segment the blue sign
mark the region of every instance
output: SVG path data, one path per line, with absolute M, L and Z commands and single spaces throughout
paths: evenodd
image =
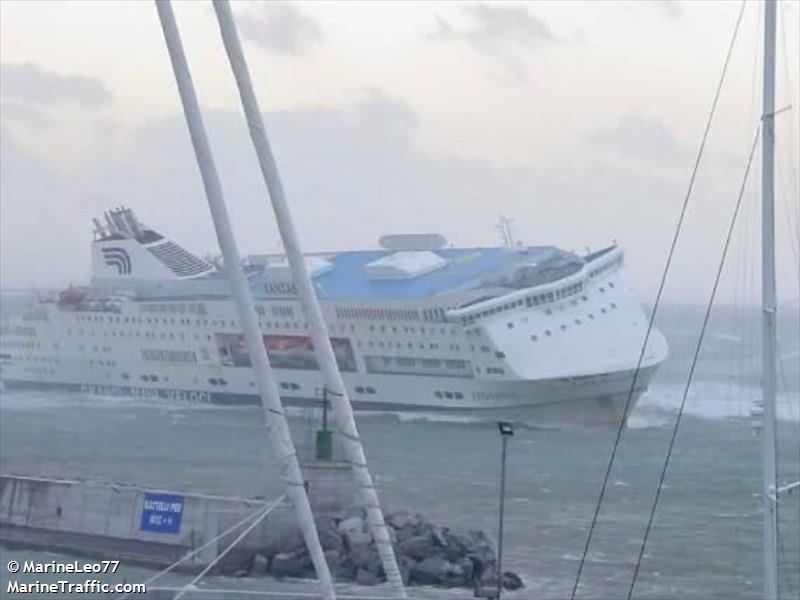
M 158 493 L 145 493 L 143 503 L 140 527 L 141 530 L 162 533 L 179 533 L 185 498 L 181 495 Z

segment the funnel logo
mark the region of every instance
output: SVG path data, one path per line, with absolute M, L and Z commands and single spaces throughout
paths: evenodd
M 116 267 L 118 275 L 129 275 L 131 272 L 131 262 L 130 257 L 125 249 L 118 247 L 108 247 L 101 250 L 105 264 L 111 267 Z

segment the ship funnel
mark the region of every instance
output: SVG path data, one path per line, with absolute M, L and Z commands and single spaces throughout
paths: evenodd
M 123 217 L 133 234 L 137 239 L 141 237 L 141 228 L 137 218 L 131 209 L 121 209 L 121 213 Z
M 127 224 L 121 215 L 121 209 L 110 212 L 110 216 L 114 223 L 118 232 L 124 235 L 133 236 L 133 232 L 129 228 Z
M 104 217 L 107 224 L 107 228 L 110 233 L 118 233 L 118 229 L 116 225 L 109 212 L 104 212 Z
M 95 233 L 101 237 L 105 237 L 106 235 L 106 231 L 102 224 L 101 223 L 97 218 L 92 218 L 92 221 L 95 227 Z

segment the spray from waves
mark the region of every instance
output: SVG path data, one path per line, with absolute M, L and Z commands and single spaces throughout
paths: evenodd
M 736 386 L 736 398 L 732 392 L 734 388 L 728 383 L 722 382 L 703 381 L 693 384 L 688 397 L 685 412 L 696 417 L 721 420 L 730 419 L 751 419 L 751 411 L 761 397 L 761 389 L 750 386 Z M 639 402 L 629 421 L 629 427 L 659 426 L 667 422 L 679 407 L 683 389 L 681 385 L 660 384 L 651 386 L 649 391 Z M 795 392 L 779 394 L 777 401 L 777 419 L 793 422 L 800 422 L 800 394 Z M 742 403 L 738 398 L 743 397 L 751 401 Z

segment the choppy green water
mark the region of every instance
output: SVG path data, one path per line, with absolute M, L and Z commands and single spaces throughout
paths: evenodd
M 5 472 L 132 482 L 148 486 L 251 495 L 272 493 L 266 484 L 272 477 L 257 409 L 170 407 L 138 401 L 11 393 L 3 395 L 0 431 L 0 468 Z M 760 484 L 760 441 L 747 422 L 689 416 L 682 427 L 635 596 L 645 598 L 756 598 L 760 592 L 761 549 Z M 524 574 L 528 587 L 523 597 L 560 598 L 568 594 L 613 437 L 612 428 L 595 429 L 518 431 L 510 446 L 507 506 L 506 564 Z M 362 436 L 386 506 L 410 508 L 456 528 L 496 530 L 499 441 L 494 425 L 404 419 L 382 416 L 361 419 Z M 651 404 L 637 414 L 635 429 L 627 429 L 583 580 L 585 597 L 616 598 L 625 592 L 669 436 L 670 413 Z M 800 511 L 796 495 L 784 501 L 781 517 L 787 590 L 798 591 Z M 797 424 L 788 422 L 781 425 L 782 474 L 797 477 Z M 295 422 L 298 435 L 304 435 L 305 423 Z M 671 391 L 666 387 L 653 389 L 654 395 Z

